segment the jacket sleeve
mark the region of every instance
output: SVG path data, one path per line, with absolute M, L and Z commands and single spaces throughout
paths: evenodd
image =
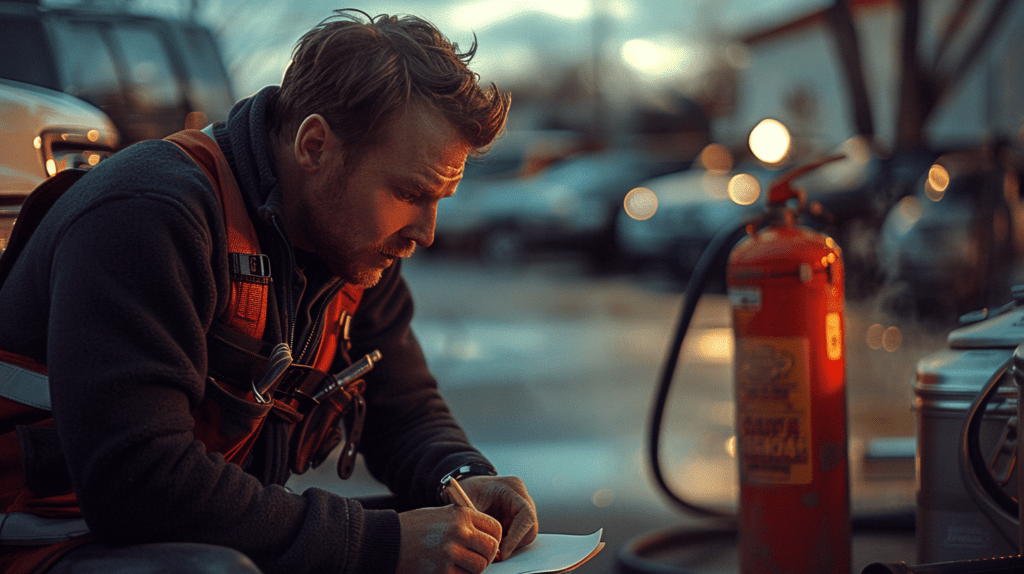
M 235 464 L 227 464 L 221 455 L 209 453 L 193 435 L 193 413 L 203 401 L 206 387 L 205 333 L 225 296 L 226 254 L 216 252 L 224 233 L 212 191 L 193 193 L 183 198 L 164 192 L 162 181 L 175 180 L 187 189 L 209 188 L 200 172 L 179 165 L 174 177 L 158 176 L 154 170 L 106 179 L 105 186 L 129 190 L 95 196 L 56 232 L 48 285 L 51 292 L 47 352 L 54 417 L 80 506 L 91 531 L 105 542 L 122 544 L 181 541 L 225 545 L 246 553 L 267 573 L 367 572 L 393 564 L 397 558 L 377 554 L 398 549 L 398 520 L 394 512 L 365 510 L 356 502 L 313 488 L 298 496 L 280 487 L 265 487 Z
M 378 285 L 366 291 L 362 302 L 353 319 L 351 356 L 355 360 L 376 349 L 381 351 L 382 359 L 366 378 L 367 413 L 361 448 L 370 471 L 406 503 L 415 506 L 438 505 L 437 490 L 440 479 L 447 473 L 465 464 L 474 463 L 492 466 L 485 457 L 471 445 L 464 431 L 457 422 L 439 393 L 436 380 L 429 371 L 423 353 L 410 325 L 413 314 L 413 302 L 397 261 L 387 271 Z

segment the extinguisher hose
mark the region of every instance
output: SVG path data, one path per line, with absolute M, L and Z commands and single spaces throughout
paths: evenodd
M 713 271 L 720 268 L 720 263 L 742 237 L 746 235 L 748 226 L 757 225 L 764 217 L 759 215 L 734 226 L 727 225 L 718 231 L 700 257 L 688 281 L 674 336 L 668 351 L 656 392 L 649 424 L 649 460 L 654 478 L 658 486 L 672 502 L 686 512 L 701 517 L 732 517 L 732 514 L 698 505 L 677 494 L 668 483 L 661 467 L 659 454 L 661 430 L 670 387 L 675 374 L 685 336 L 699 300 Z

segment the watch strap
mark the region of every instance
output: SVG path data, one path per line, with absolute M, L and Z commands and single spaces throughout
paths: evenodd
M 438 500 L 442 502 L 446 502 L 445 489 L 451 479 L 461 480 L 468 477 L 475 476 L 497 476 L 497 472 L 494 468 L 487 465 L 475 463 L 462 465 L 448 473 L 441 479 L 438 488 Z

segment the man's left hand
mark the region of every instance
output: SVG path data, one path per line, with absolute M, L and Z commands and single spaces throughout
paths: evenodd
M 477 509 L 495 518 L 501 523 L 503 532 L 499 547 L 500 560 L 507 558 L 518 548 L 527 545 L 534 540 L 538 532 L 538 523 L 535 505 L 522 481 L 516 477 L 472 476 L 458 482 Z

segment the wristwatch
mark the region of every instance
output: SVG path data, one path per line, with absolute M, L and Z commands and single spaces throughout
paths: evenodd
M 497 476 L 497 472 L 491 467 L 486 465 L 475 463 L 463 465 L 448 473 L 441 479 L 438 488 L 438 500 L 442 502 L 446 502 L 445 489 L 450 479 L 460 480 L 467 477 L 476 476 Z

